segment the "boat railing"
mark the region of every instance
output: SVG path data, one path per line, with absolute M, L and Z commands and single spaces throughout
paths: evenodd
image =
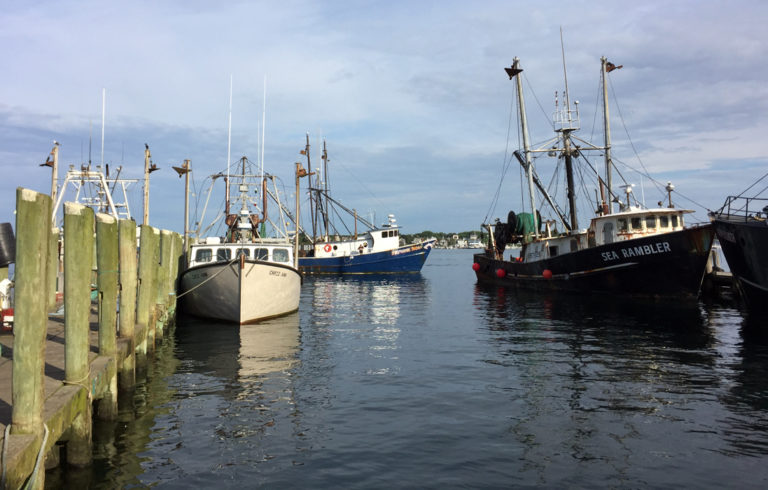
M 764 219 L 768 218 L 768 198 L 747 197 L 737 196 L 729 196 L 721 209 L 714 213 L 717 216 L 727 216 L 731 218 L 742 218 L 745 220 L 758 218 L 759 219 Z
M 578 107 L 575 109 L 569 109 L 563 108 L 556 110 L 553 114 L 553 121 L 556 131 L 576 131 L 580 129 L 580 120 Z

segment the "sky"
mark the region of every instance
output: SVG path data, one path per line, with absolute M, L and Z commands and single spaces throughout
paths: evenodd
M 145 143 L 160 171 L 150 174 L 150 225 L 183 231 L 184 183 L 171 168 L 189 158 L 193 172 L 193 201 L 205 199 L 204 177 L 226 169 L 230 80 L 232 84 L 231 162 L 245 156 L 257 161 L 263 146 L 265 169 L 281 178 L 287 202 L 293 202 L 293 169 L 309 133 L 313 162 L 318 162 L 323 139 L 328 146 L 332 196 L 380 223 L 392 212 L 405 233 L 466 231 L 527 205 L 520 188 L 519 164 L 506 165 L 519 140 L 513 103 L 514 85 L 502 70 L 520 57 L 532 142 L 542 143 L 553 135 L 548 121 L 563 87 L 562 30 L 570 99 L 579 101 L 582 139 L 602 143 L 599 80 L 601 56 L 624 68 L 609 74 L 613 156 L 637 197 L 651 205 L 666 197 L 661 188 L 670 180 L 675 186 L 674 205 L 697 211 L 687 222 L 707 220 L 706 211 L 720 208 L 728 195 L 738 194 L 768 171 L 768 66 L 767 3 L 761 0 L 695 1 L 311 1 L 21 1 L 3 1 L 0 32 L 0 222 L 13 222 L 17 187 L 49 193 L 51 170 L 42 166 L 56 141 L 60 142 L 60 181 L 69 165 L 104 162 L 124 178 L 143 179 Z M 593 185 L 578 193 L 581 225 L 585 227 L 595 198 Z M 129 186 L 129 202 L 134 219 L 142 220 L 142 183 Z M 542 180 L 549 183 L 556 159 L 536 161 Z M 601 168 L 599 156 L 590 161 Z

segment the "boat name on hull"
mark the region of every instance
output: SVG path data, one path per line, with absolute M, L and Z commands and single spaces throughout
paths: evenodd
M 609 251 L 601 253 L 604 262 L 608 262 L 620 259 L 621 258 L 625 258 L 671 252 L 671 248 L 668 242 L 658 242 L 654 244 L 633 247 L 623 248 L 620 250 L 621 256 L 615 251 Z

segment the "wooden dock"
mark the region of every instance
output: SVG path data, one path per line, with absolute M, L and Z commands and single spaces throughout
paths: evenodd
M 17 225 L 15 275 L 15 318 L 12 332 L 0 333 L 0 436 L 2 440 L 2 488 L 44 488 L 45 469 L 56 466 L 63 459 L 70 466 L 88 466 L 92 460 L 91 430 L 93 417 L 109 420 L 117 418 L 117 390 L 131 389 L 135 383 L 136 373 L 155 351 L 155 347 L 174 320 L 176 280 L 182 255 L 181 235 L 143 225 L 139 228 L 141 245 L 137 248 L 137 225 L 131 220 L 120 220 L 74 203 L 65 204 L 63 233 L 51 226 L 51 197 L 21 188 L 17 192 Z

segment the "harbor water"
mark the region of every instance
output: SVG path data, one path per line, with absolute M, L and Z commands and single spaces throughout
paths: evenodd
M 524 294 L 476 285 L 471 250 L 434 250 L 420 274 L 400 276 L 309 277 L 304 280 L 299 314 L 244 327 L 181 319 L 135 392 L 122 394 L 119 421 L 94 426 L 94 465 L 83 471 L 53 470 L 46 477 L 46 487 L 135 488 L 151 486 L 162 488 L 673 488 L 765 488 L 768 484 L 768 323 L 748 316 L 726 302 L 681 306 L 620 301 L 611 297 Z

